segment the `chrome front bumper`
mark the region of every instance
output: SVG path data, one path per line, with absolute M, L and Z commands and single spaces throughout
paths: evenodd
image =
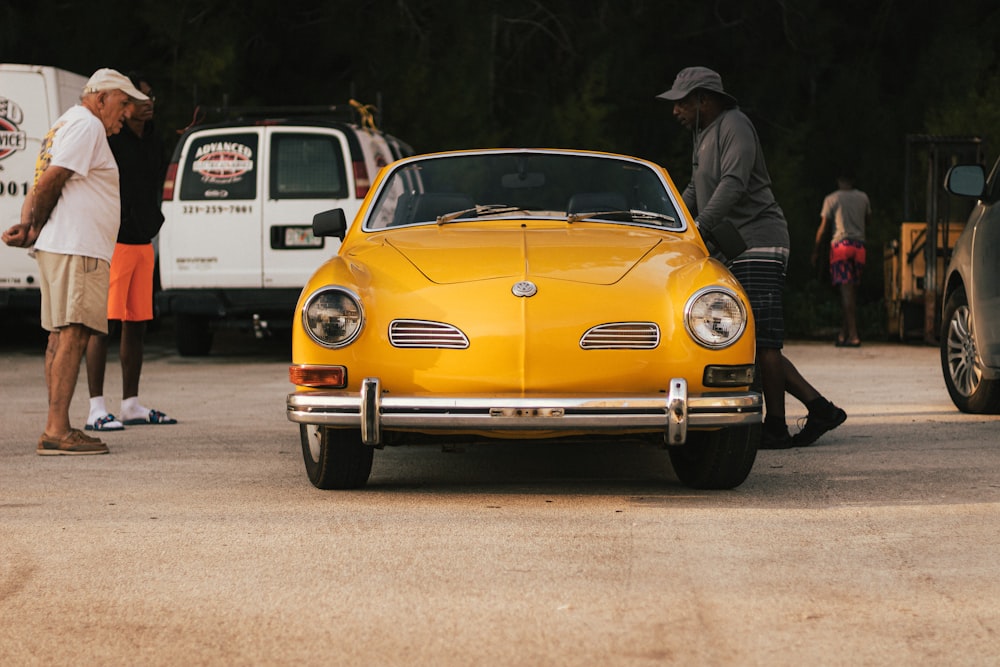
M 758 392 L 724 392 L 688 397 L 686 380 L 678 378 L 671 379 L 669 393 L 649 395 L 565 395 L 534 397 L 496 395 L 459 397 L 421 396 L 397 396 L 382 393 L 378 378 L 365 378 L 360 392 L 334 391 L 306 391 L 289 394 L 287 398 L 287 417 L 294 423 L 361 429 L 363 443 L 372 446 L 382 445 L 382 430 L 510 432 L 523 431 L 608 432 L 641 429 L 662 429 L 667 445 L 684 445 L 688 428 L 715 428 L 760 423 L 762 419 L 762 398 Z

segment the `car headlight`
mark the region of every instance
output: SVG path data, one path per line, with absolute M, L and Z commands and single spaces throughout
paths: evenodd
M 307 298 L 302 311 L 302 324 L 309 336 L 320 345 L 330 348 L 342 347 L 352 342 L 361 332 L 364 322 L 364 312 L 358 297 L 344 287 L 330 286 L 316 291 Z
M 746 326 L 747 320 L 746 310 L 740 299 L 730 290 L 720 287 L 707 287 L 696 292 L 687 302 L 684 313 L 686 330 L 697 343 L 711 349 L 720 349 L 730 345 L 740 338 Z

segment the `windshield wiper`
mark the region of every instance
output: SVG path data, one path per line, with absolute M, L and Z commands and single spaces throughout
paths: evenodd
M 437 224 L 440 225 L 451 223 L 468 214 L 474 212 L 479 216 L 486 214 L 508 213 L 525 210 L 521 207 L 502 204 L 491 204 L 487 205 L 477 205 L 473 207 L 440 215 L 436 219 Z
M 599 211 L 575 213 L 567 215 L 567 222 L 572 223 L 588 219 L 616 216 L 627 216 L 630 221 L 643 220 L 652 220 L 663 221 L 677 225 L 676 219 L 668 215 L 650 211 L 642 210 L 609 210 L 607 211 Z
M 677 225 L 677 220 L 673 217 L 666 214 L 644 210 L 633 210 L 631 213 L 633 220 L 654 220 L 667 222 L 673 225 Z

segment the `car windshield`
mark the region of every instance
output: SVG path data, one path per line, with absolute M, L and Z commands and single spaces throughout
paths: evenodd
M 462 153 L 431 156 L 404 163 L 396 167 L 384 182 L 366 219 L 365 227 L 369 230 L 416 224 L 458 224 L 478 220 L 508 217 L 561 220 L 570 223 L 589 221 L 650 225 L 676 230 L 683 229 L 684 222 L 671 199 L 668 188 L 661 174 L 646 163 L 613 156 L 549 151 L 506 151 L 502 152 Z

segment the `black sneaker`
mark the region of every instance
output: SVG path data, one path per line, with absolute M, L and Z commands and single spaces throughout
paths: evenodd
M 766 426 L 761 429 L 761 439 L 757 449 L 787 449 L 793 447 L 793 440 L 788 431 L 787 426 L 783 425 L 778 429 L 772 429 Z
M 817 441 L 822 435 L 844 423 L 847 417 L 846 412 L 828 401 L 826 408 L 821 415 L 820 411 L 810 412 L 803 428 L 792 437 L 793 446 L 808 446 Z

